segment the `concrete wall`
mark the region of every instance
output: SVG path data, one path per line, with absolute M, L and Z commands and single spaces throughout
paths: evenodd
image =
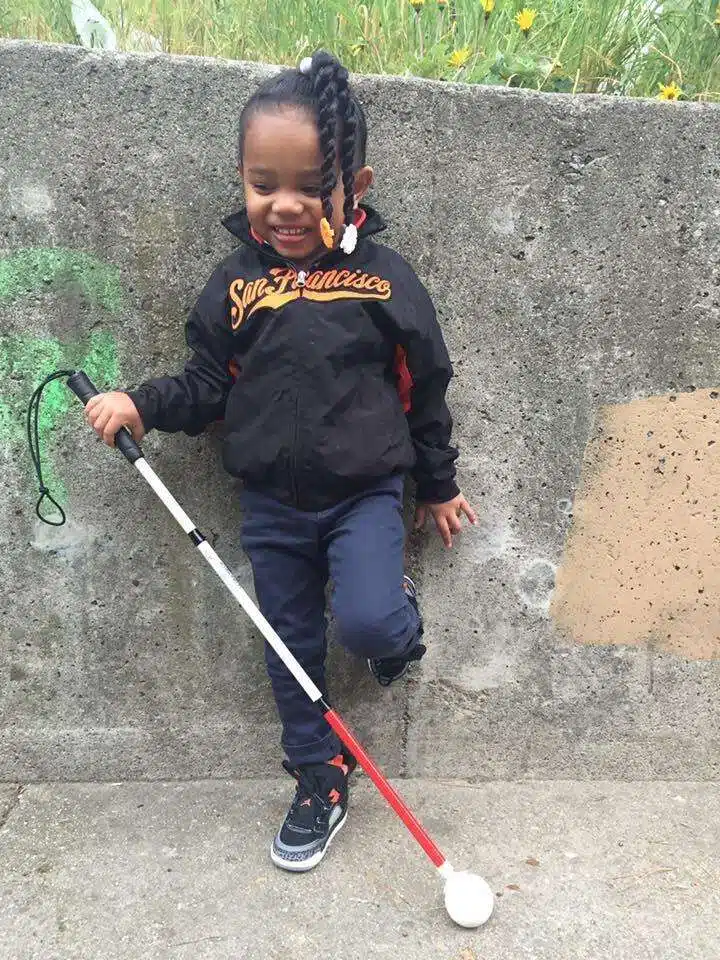
M 409 562 L 420 583 L 431 649 L 411 682 L 383 692 L 366 677 L 363 666 L 334 649 L 330 671 L 336 702 L 390 773 L 456 778 L 715 778 L 720 754 L 720 565 L 718 504 L 720 432 L 720 107 L 559 96 L 365 77 L 357 85 L 369 114 L 377 188 L 373 199 L 393 224 L 387 240 L 412 260 L 435 297 L 457 373 L 452 393 L 463 487 L 483 519 L 448 556 L 433 538 L 412 538 Z M 29 392 L 47 367 L 83 363 L 104 381 L 122 385 L 177 368 L 185 357 L 182 322 L 204 280 L 232 243 L 217 222 L 242 199 L 233 164 L 237 111 L 263 70 L 257 66 L 188 58 L 99 55 L 77 49 L 10 42 L 0 45 L 0 438 L 4 482 L 0 491 L 0 780 L 222 777 L 277 772 L 278 731 L 257 636 L 139 477 L 85 428 L 78 405 L 60 390 L 51 398 L 42 427 L 49 475 L 64 492 L 70 520 L 66 528 L 45 528 L 33 518 L 35 486 L 23 440 L 22 419 Z M 232 482 L 220 473 L 218 430 L 197 439 L 152 435 L 145 444 L 148 458 L 246 586 L 251 576 L 238 545 L 239 514 Z

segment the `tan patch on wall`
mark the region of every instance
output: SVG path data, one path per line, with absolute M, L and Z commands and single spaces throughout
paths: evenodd
M 581 482 L 574 506 L 574 520 L 557 580 L 550 613 L 560 628 L 582 644 L 651 644 L 691 659 L 720 658 L 720 398 L 717 391 L 704 390 L 673 396 L 654 397 L 602 409 L 595 432 L 585 452 Z

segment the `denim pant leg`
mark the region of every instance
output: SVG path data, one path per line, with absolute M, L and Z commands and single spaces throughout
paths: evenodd
M 261 611 L 327 699 L 325 660 L 327 647 L 325 608 L 326 602 L 327 562 L 319 541 L 316 515 L 295 510 L 256 492 L 243 491 L 241 498 L 243 513 L 242 543 L 252 565 L 256 594 Z M 340 752 L 340 742 L 323 717 L 320 707 L 312 702 L 267 642 L 265 648 L 267 668 L 282 725 L 282 744 L 289 761 L 294 764 L 324 762 Z
M 338 626 L 338 640 L 357 656 L 372 658 L 403 657 L 419 642 L 420 620 L 403 589 L 405 531 L 402 512 L 403 478 L 393 475 L 361 495 L 349 499 L 321 515 L 323 538 L 327 551 L 330 575 L 334 585 L 333 610 Z

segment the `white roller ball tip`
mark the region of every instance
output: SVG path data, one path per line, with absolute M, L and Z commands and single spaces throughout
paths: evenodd
M 309 74 L 312 69 L 312 57 L 307 57 L 302 59 L 299 66 L 299 71 L 304 74 Z
M 494 907 L 494 894 L 487 882 L 478 875 L 464 871 L 455 871 L 446 879 L 444 894 L 446 910 L 453 921 L 464 928 L 475 928 L 485 924 L 492 914 Z

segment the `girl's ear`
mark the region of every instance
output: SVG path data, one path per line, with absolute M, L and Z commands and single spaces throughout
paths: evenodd
M 356 205 L 363 199 L 372 185 L 374 180 L 374 172 L 372 168 L 366 165 L 359 169 L 355 175 L 354 184 L 354 195 Z

